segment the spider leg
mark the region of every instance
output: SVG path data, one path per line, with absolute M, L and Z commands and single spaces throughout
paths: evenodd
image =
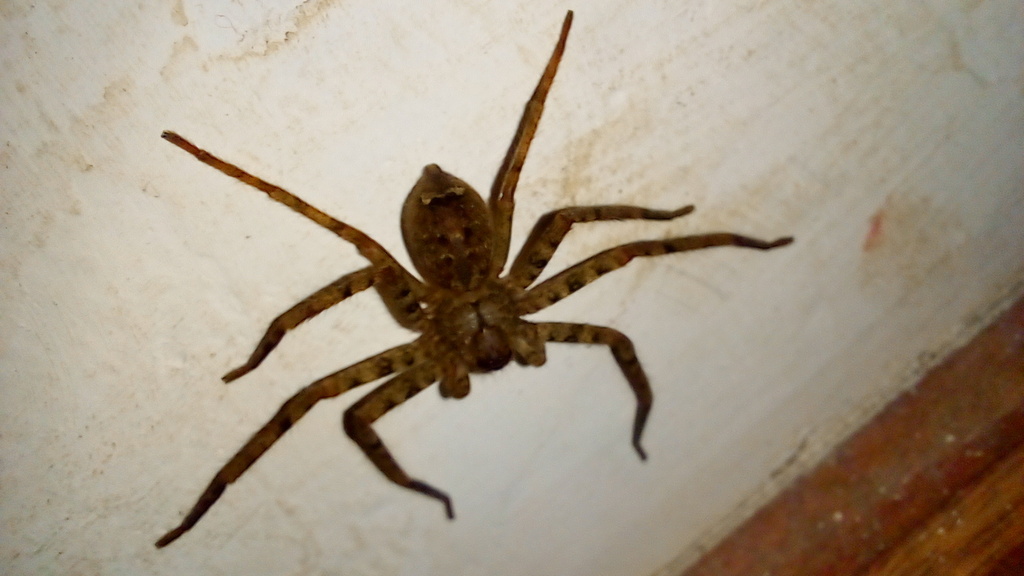
M 637 406 L 632 435 L 632 444 L 643 461 L 648 457 L 639 442 L 652 404 L 653 396 L 648 380 L 635 354 L 634 346 L 628 337 L 613 328 L 586 324 L 566 323 L 537 323 L 538 330 L 545 340 L 552 342 L 573 343 L 602 344 L 608 346 L 614 358 L 627 380 L 637 399 Z
M 535 90 L 526 105 L 514 137 L 499 169 L 491 189 L 489 204 L 492 216 L 495 238 L 491 268 L 491 275 L 496 277 L 504 266 L 509 250 L 512 217 L 514 208 L 514 195 L 522 168 L 542 115 L 546 98 L 554 79 L 565 48 L 567 38 L 573 18 L 573 13 L 570 9 L 564 19 L 558 41 Z
M 283 204 L 353 244 L 362 255 L 378 268 L 390 268 L 394 270 L 399 280 L 415 291 L 422 291 L 422 284 L 398 263 L 380 244 L 358 229 L 332 217 L 285 190 L 253 175 L 233 164 L 227 162 L 198 147 L 179 135 L 171 131 L 164 131 L 161 137 L 192 155 L 200 161 L 227 175 L 262 191 L 276 201 Z
M 337 396 L 355 387 L 378 379 L 411 366 L 421 360 L 422 354 L 416 341 L 383 352 L 316 381 L 301 390 L 285 402 L 278 411 L 218 472 L 179 526 L 168 532 L 155 543 L 156 547 L 161 548 L 169 544 L 193 527 L 221 496 L 228 485 L 234 482 L 286 432 L 319 401 Z
M 344 276 L 312 294 L 273 320 L 248 360 L 222 377 L 224 383 L 230 383 L 257 368 L 280 342 L 286 332 L 347 298 L 372 286 L 376 287 L 393 317 L 404 327 L 415 328 L 422 311 L 414 295 L 399 283 L 395 284 L 392 268 L 375 270 L 372 266 Z
M 374 275 L 374 286 L 393 318 L 402 326 L 411 330 L 421 331 L 419 327 L 422 316 L 421 297 L 424 293 L 423 286 L 417 281 L 411 284 L 403 280 L 403 275 L 409 275 L 399 265 L 399 268 L 387 267 L 377 269 Z
M 694 207 L 690 205 L 674 210 L 656 210 L 624 205 L 604 205 L 602 206 L 583 206 L 563 208 L 549 212 L 538 220 L 511 267 L 508 276 L 510 284 L 518 288 L 524 288 L 530 285 L 541 273 L 572 226 L 577 223 L 613 220 L 668 220 L 683 216 L 692 212 Z
M 460 399 L 466 397 L 469 393 L 471 387 L 467 368 L 460 362 L 452 362 L 445 366 L 439 379 L 439 391 L 442 398 L 453 398 Z
M 364 269 L 345 275 L 307 297 L 273 320 L 248 360 L 242 365 L 228 372 L 222 379 L 225 383 L 231 382 L 255 369 L 281 341 L 286 332 L 347 298 L 372 286 L 374 278 L 374 269 L 369 267 Z
M 370 425 L 391 409 L 407 400 L 432 384 L 439 376 L 433 364 L 424 363 L 407 370 L 370 392 L 347 410 L 342 418 L 345 431 L 373 463 L 388 479 L 397 484 L 441 501 L 450 520 L 454 518 L 451 500 L 447 494 L 419 480 L 412 478 L 400 467 Z
M 713 233 L 709 234 L 629 243 L 603 251 L 561 272 L 530 289 L 518 302 L 518 314 L 525 315 L 539 311 L 562 299 L 592 282 L 601 276 L 624 266 L 637 257 L 648 257 L 720 246 L 734 246 L 764 250 L 785 246 L 793 241 L 793 237 L 782 237 L 771 242 L 731 233 Z

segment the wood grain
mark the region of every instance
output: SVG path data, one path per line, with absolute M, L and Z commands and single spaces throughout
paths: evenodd
M 961 493 L 944 509 L 908 536 L 903 542 L 865 572 L 866 576 L 906 576 L 948 574 L 968 576 L 988 576 L 1002 563 L 1002 568 L 1011 568 L 1006 561 L 1013 562 L 1008 556 L 1014 547 L 1024 543 L 1024 446 L 1021 446 L 993 468 L 985 477 Z M 1023 566 L 1018 564 L 1016 574 L 1020 574 Z

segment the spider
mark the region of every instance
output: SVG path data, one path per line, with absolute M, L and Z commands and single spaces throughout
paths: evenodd
M 290 193 L 216 157 L 173 132 L 165 131 L 161 137 L 212 167 L 259 190 L 353 244 L 371 265 L 343 276 L 320 289 L 274 319 L 247 361 L 222 377 L 231 383 L 259 366 L 289 330 L 357 293 L 374 287 L 397 323 L 420 334 L 416 340 L 380 353 L 311 383 L 286 401 L 275 415 L 220 469 L 184 520 L 155 543 L 158 548 L 169 544 L 191 529 L 238 478 L 319 401 L 337 396 L 360 385 L 395 375 L 351 406 L 343 415 L 343 430 L 390 481 L 440 501 L 449 520 L 455 518 L 451 500 L 446 493 L 405 473 L 370 425 L 387 412 L 438 381 L 442 398 L 463 398 L 471 392 L 469 374 L 497 371 L 513 360 L 521 365 L 540 366 L 546 362 L 546 342 L 595 344 L 607 346 L 638 401 L 632 429 L 632 444 L 642 461 L 647 457 L 640 440 L 652 403 L 652 391 L 629 338 L 613 328 L 588 324 L 526 321 L 522 317 L 541 310 L 635 259 L 726 245 L 768 250 L 792 243 L 792 236 L 769 241 L 726 232 L 627 243 L 601 252 L 533 285 L 573 224 L 609 220 L 670 220 L 692 213 L 693 205 L 665 211 L 626 205 L 575 206 L 554 210 L 540 217 L 506 274 L 501 276 L 508 255 L 515 189 L 563 53 L 574 14 L 567 12 L 557 44 L 525 109 L 486 202 L 470 185 L 433 164 L 426 166 L 403 204 L 401 220 L 403 239 L 420 280 L 405 269 L 379 244 L 363 232 L 332 217 Z

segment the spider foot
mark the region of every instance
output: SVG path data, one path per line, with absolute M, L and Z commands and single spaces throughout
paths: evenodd
M 177 539 L 187 530 L 180 526 L 170 531 L 158 540 L 155 544 L 155 548 L 163 548 Z
M 452 503 L 450 497 L 445 493 L 421 481 L 412 481 L 407 487 L 411 489 L 441 501 L 444 504 L 446 513 L 448 519 L 454 520 L 454 515 Z
M 231 382 L 250 372 L 254 367 L 251 367 L 247 364 L 230 371 L 222 377 L 222 381 L 226 384 Z
M 794 237 L 783 237 L 776 240 L 770 243 L 767 247 L 769 249 L 784 246 L 790 244 L 794 241 Z
M 639 456 L 642 461 L 647 461 L 647 456 L 646 451 L 641 447 L 639 440 L 634 440 L 633 445 Z
M 670 218 L 675 218 L 690 214 L 695 210 L 695 206 L 691 204 L 692 205 L 687 205 L 675 210 L 670 212 Z

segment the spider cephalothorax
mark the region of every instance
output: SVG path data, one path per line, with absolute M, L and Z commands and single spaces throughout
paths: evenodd
M 634 242 L 607 249 L 539 283 L 534 284 L 569 229 L 576 223 L 613 220 L 670 220 L 693 212 L 692 205 L 673 210 L 657 210 L 625 205 L 598 205 L 558 209 L 541 216 L 504 276 L 517 181 L 564 50 L 573 14 L 567 13 L 557 45 L 526 108 L 509 149 L 495 179 L 487 203 L 471 186 L 433 164 L 426 167 L 404 203 L 401 220 L 404 242 L 421 280 L 407 271 L 382 246 L 361 231 L 323 213 L 292 194 L 206 152 L 173 132 L 164 132 L 162 137 L 214 168 L 256 188 L 353 244 L 371 265 L 345 275 L 317 291 L 274 319 L 247 362 L 223 376 L 228 383 L 255 369 L 278 344 L 287 331 L 358 292 L 374 287 L 397 323 L 421 334 L 416 340 L 381 353 L 317 380 L 288 399 L 271 419 L 221 468 L 184 520 L 155 544 L 163 548 L 190 529 L 234 482 L 296 422 L 319 401 L 339 395 L 359 385 L 394 375 L 390 380 L 370 392 L 344 412 L 344 429 L 385 476 L 395 483 L 443 502 L 448 518 L 454 517 L 450 498 L 444 492 L 405 474 L 370 425 L 385 413 L 437 381 L 442 397 L 462 398 L 470 392 L 469 374 L 496 371 L 511 362 L 538 367 L 544 363 L 546 342 L 607 345 L 637 399 L 631 442 L 642 459 L 647 457 L 639 441 L 653 400 L 650 386 L 628 337 L 612 328 L 587 324 L 527 321 L 522 317 L 539 311 L 635 259 L 725 245 L 767 250 L 791 243 L 791 237 L 768 241 L 726 232 Z

